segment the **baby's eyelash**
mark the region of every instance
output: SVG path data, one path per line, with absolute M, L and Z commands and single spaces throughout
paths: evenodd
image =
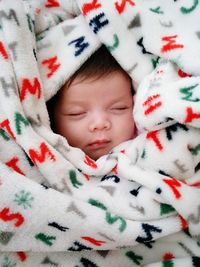
M 126 107 L 113 107 L 112 109 L 120 110 L 124 110 L 129 108 L 125 106 Z
M 66 114 L 69 116 L 79 116 L 85 114 L 85 112 L 81 112 L 79 113 L 72 113 Z

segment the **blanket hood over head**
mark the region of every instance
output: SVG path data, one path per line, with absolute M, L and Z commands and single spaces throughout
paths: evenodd
M 1 266 L 102 266 L 192 266 L 199 266 L 200 260 L 199 236 L 200 232 L 200 194 L 199 187 L 200 137 L 199 133 L 200 121 L 200 69 L 199 22 L 199 1 L 169 1 L 101 0 L 1 0 L 0 5 L 0 248 L 0 260 Z M 95 162 L 77 148 L 70 147 L 64 138 L 51 131 L 45 102 L 50 99 L 79 67 L 101 44 L 105 45 L 121 65 L 129 74 L 135 83 L 139 85 L 135 103 L 134 114 L 138 127 L 142 132 L 138 137 L 115 148 L 111 154 L 103 156 Z

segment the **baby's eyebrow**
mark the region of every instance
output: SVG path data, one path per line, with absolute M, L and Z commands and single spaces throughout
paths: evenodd
M 86 108 L 88 106 L 87 103 L 83 103 L 82 101 L 80 102 L 74 101 L 72 102 L 68 102 L 61 106 L 60 107 L 60 111 L 64 114 L 68 113 L 69 111 L 77 109 L 76 110 L 82 109 L 81 110 Z
M 80 106 L 81 106 L 85 104 L 87 104 L 88 101 L 82 100 L 73 100 L 71 101 L 70 101 L 66 104 L 69 106 L 74 105 L 72 106 L 77 106 L 75 105 Z
M 130 100 L 130 98 L 128 97 L 124 97 L 127 95 L 125 94 L 121 94 L 121 95 L 117 97 L 112 99 L 112 102 L 125 102 Z

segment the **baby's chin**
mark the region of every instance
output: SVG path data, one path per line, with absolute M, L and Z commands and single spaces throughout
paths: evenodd
M 96 151 L 89 151 L 85 152 L 90 158 L 96 161 L 97 160 L 101 157 L 105 155 L 109 154 L 110 150 L 111 149 L 100 149 Z
M 114 148 L 121 144 L 125 143 L 124 142 L 129 140 L 128 138 L 127 140 L 123 140 L 122 142 L 116 142 L 116 144 L 112 142 L 111 142 L 107 145 L 105 147 L 89 149 L 88 148 L 84 150 L 83 148 L 83 150 L 90 158 L 96 161 L 97 160 L 101 157 L 106 155 L 110 154 L 110 153 L 113 149 Z

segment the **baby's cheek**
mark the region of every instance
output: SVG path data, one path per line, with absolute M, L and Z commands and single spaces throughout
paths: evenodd
M 134 121 L 132 115 L 132 114 L 128 116 L 124 121 L 125 122 L 124 125 L 124 133 L 126 136 L 127 140 L 132 139 L 134 137 L 135 133 L 135 126 Z
M 70 139 L 74 146 L 82 148 L 84 144 L 87 137 L 87 131 L 84 123 L 80 121 L 77 121 L 70 124 L 69 123 L 68 130 L 68 134 Z

